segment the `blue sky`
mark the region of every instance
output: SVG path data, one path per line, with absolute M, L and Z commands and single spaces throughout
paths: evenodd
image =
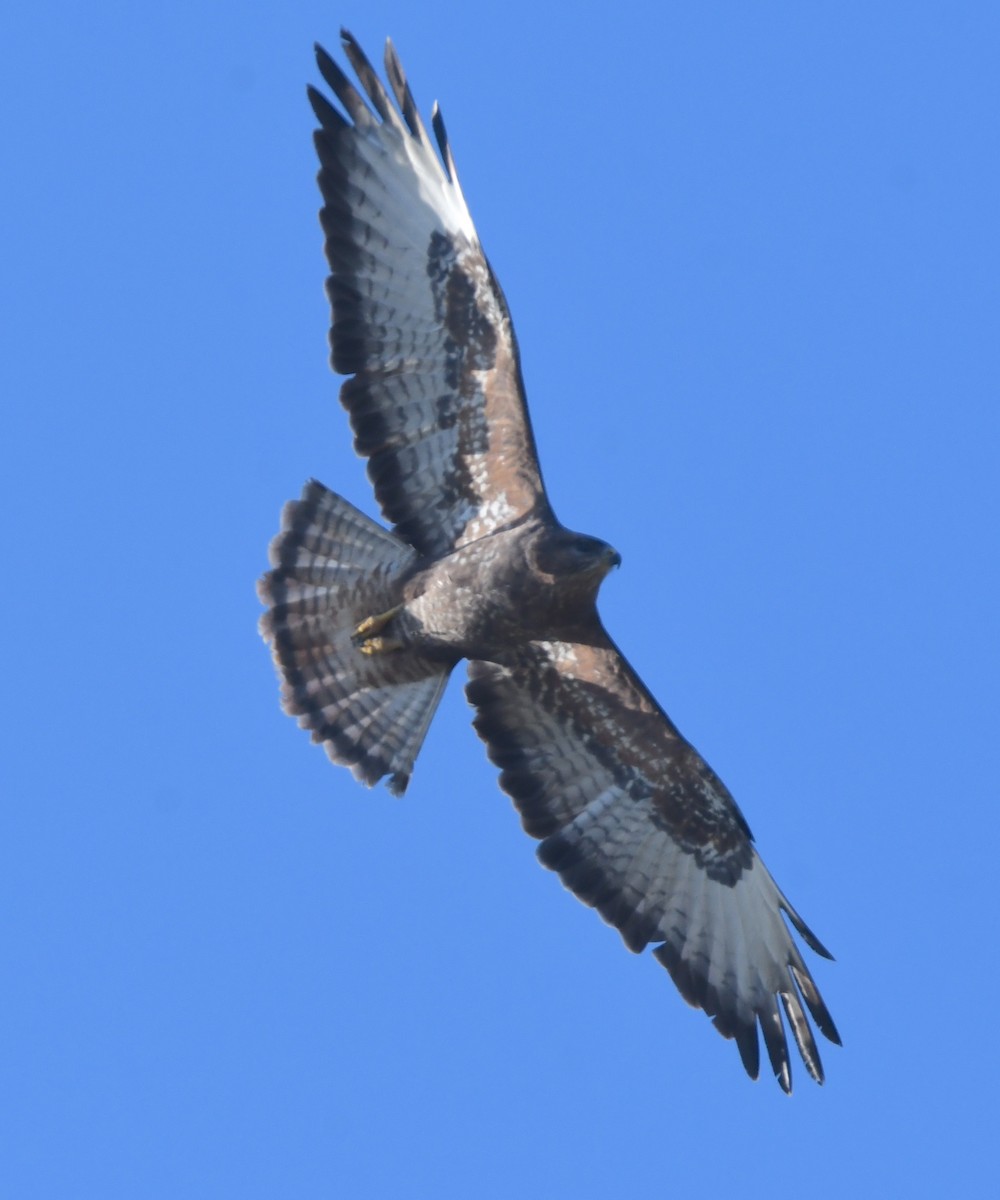
M 20 1197 L 643 1197 L 735 1186 L 749 1199 L 790 1184 L 814 1197 L 992 1195 L 996 1125 L 997 549 L 1000 9 L 990 3 L 746 3 L 585 5 L 350 3 L 36 4 L 1 16 L 4 109 L 3 442 L 7 709 L 0 862 L 3 1194 Z M 359 788 L 281 714 L 253 591 L 282 505 L 313 475 L 373 512 L 326 362 L 326 315 L 307 83 L 314 38 L 335 51 L 341 22 L 376 56 L 391 33 L 424 109 L 441 100 L 469 205 L 514 312 L 546 483 L 562 521 L 612 541 L 625 559 L 601 598 L 604 620 L 645 681 L 738 797 L 774 876 L 838 960 L 812 963 L 846 1046 L 823 1047 L 828 1083 L 817 1089 L 799 1068 L 793 1097 L 744 1077 L 735 1049 L 683 1003 L 651 956 L 635 957 L 540 866 L 476 739 L 456 677 L 403 800 Z

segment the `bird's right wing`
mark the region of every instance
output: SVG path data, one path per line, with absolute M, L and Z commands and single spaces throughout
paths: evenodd
M 367 102 L 334 61 L 317 46 L 318 67 L 347 116 L 311 87 L 308 94 L 321 126 L 314 135 L 321 166 L 318 178 L 325 202 L 321 215 L 331 273 L 326 284 L 332 310 L 332 365 L 337 372 L 354 376 L 344 384 L 340 399 L 349 412 L 358 453 L 368 458 L 368 472 L 384 515 L 421 554 L 438 556 L 547 506 L 527 414 L 516 342 L 505 299 L 483 252 L 458 182 L 443 123 L 435 107 L 433 126 L 441 158 L 433 150 L 392 44 L 387 42 L 385 62 L 392 98 L 352 36 L 344 31 L 343 48 L 367 97 Z

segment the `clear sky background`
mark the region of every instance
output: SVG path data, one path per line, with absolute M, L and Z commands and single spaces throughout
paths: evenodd
M 805 1193 L 812 1197 L 995 1195 L 997 1130 L 998 404 L 1000 397 L 1000 5 L 961 2 L 545 4 L 535 3 L 95 3 L 9 4 L 2 15 L 2 457 L 6 692 L 0 844 L 0 1193 L 13 1197 L 533 1198 Z M 343 22 L 376 59 L 392 34 L 424 111 L 440 99 L 473 215 L 514 312 L 546 482 L 562 521 L 613 542 L 625 559 L 601 598 L 606 624 L 661 702 L 735 792 L 772 872 L 838 961 L 809 960 L 846 1043 L 822 1048 L 829 1079 L 818 1089 L 796 1062 L 794 1096 L 745 1078 L 735 1049 L 683 1002 L 651 956 L 636 957 L 541 867 L 472 730 L 457 674 L 403 800 L 359 787 L 281 714 L 253 591 L 282 505 L 312 475 L 374 511 L 329 371 L 308 82 L 314 38 L 336 51 Z

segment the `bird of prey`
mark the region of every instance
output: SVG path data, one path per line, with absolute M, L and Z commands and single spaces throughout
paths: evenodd
M 311 87 L 331 309 L 332 367 L 347 378 L 340 394 L 388 530 L 314 480 L 285 509 L 258 592 L 267 610 L 260 621 L 281 681 L 283 706 L 327 753 L 369 786 L 386 777 L 391 792 L 402 793 L 451 670 L 465 658 L 474 725 L 546 867 L 618 932 L 632 952 L 650 945 L 687 1002 L 706 1011 L 723 1037 L 734 1039 L 751 1078 L 759 1071 L 758 1026 L 778 1084 L 790 1091 L 791 1071 L 782 1010 L 809 1074 L 822 1083 L 822 1065 L 806 1010 L 825 1037 L 839 1044 L 836 1028 L 786 923 L 818 954 L 829 957 L 758 857 L 747 822 L 724 784 L 676 728 L 605 632 L 595 605 L 601 582 L 620 557 L 607 542 L 563 528 L 553 513 L 540 476 L 511 316 L 466 206 L 440 111 L 432 111 L 436 153 L 390 41 L 385 49 L 386 89 L 355 39 L 345 31 L 341 43 L 361 90 L 320 46 L 316 49 L 319 71 L 341 108 Z

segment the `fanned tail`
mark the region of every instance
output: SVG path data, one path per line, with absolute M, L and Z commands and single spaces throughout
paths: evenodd
M 258 595 L 269 610 L 260 618 L 260 632 L 270 646 L 281 683 L 282 707 L 323 746 L 332 761 L 350 767 L 355 777 L 369 786 L 389 774 L 388 789 L 399 795 L 405 790 L 417 755 L 451 669 L 407 650 L 365 656 L 351 638 L 359 622 L 398 603 L 399 582 L 418 555 L 411 547 L 315 480 L 308 482 L 299 500 L 290 502 L 283 509 L 281 530 L 269 547 L 270 569 L 258 583 Z

